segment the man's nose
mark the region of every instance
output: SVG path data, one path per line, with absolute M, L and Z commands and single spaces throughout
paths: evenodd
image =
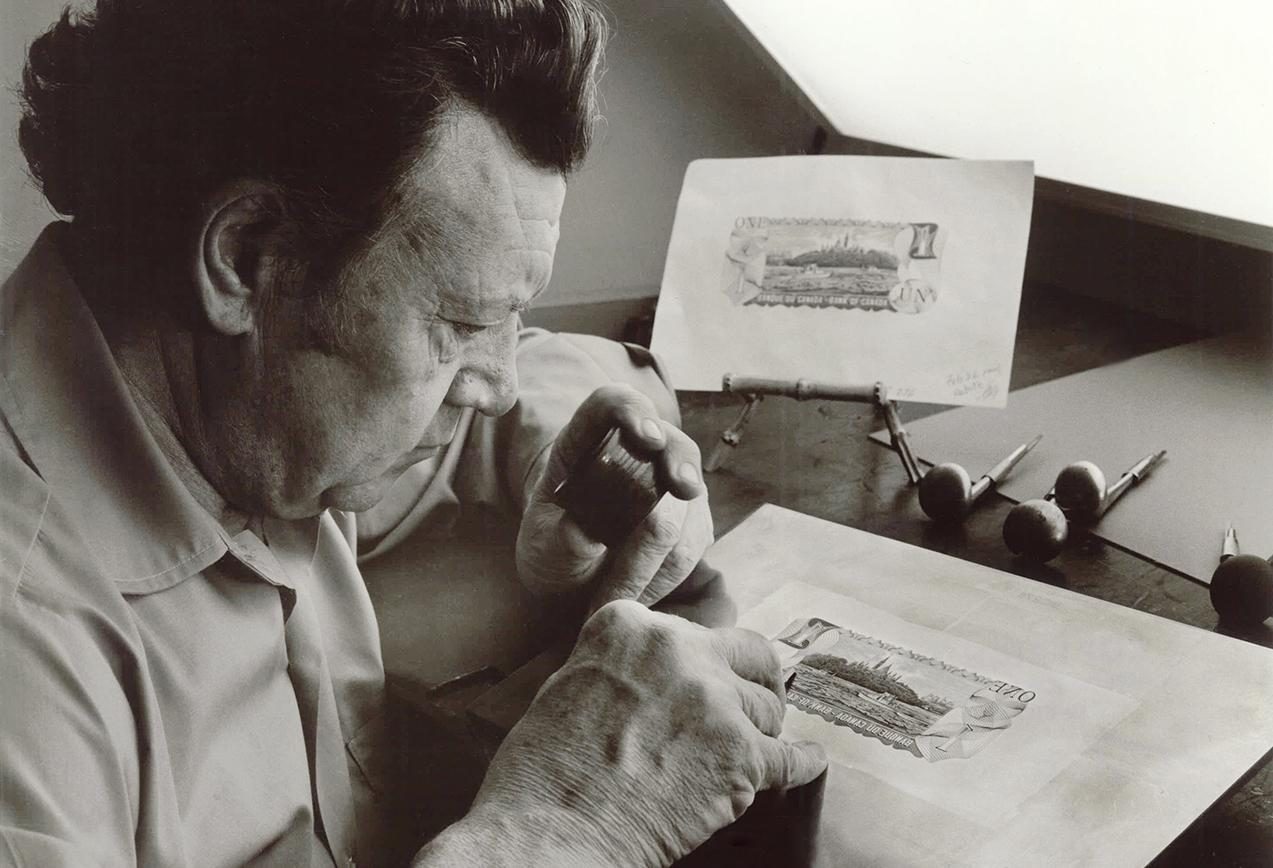
M 499 416 L 509 411 L 518 399 L 518 380 L 515 362 L 514 344 L 508 348 L 482 355 L 476 362 L 465 365 L 458 373 L 451 387 L 451 403 L 462 406 L 470 406 L 487 416 Z
M 515 366 L 510 359 L 508 364 L 501 367 L 498 372 L 486 378 L 486 386 L 481 403 L 477 405 L 478 411 L 488 416 L 500 416 L 511 410 L 516 403 L 519 395 L 518 382 Z

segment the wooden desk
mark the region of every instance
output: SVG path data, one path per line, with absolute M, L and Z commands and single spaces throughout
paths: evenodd
M 981 504 L 962 528 L 941 532 L 925 519 L 896 456 L 866 439 L 878 422 L 860 405 L 766 399 L 736 453 L 721 472 L 707 476 L 718 535 L 726 532 L 766 501 L 1206 629 L 1217 626 L 1205 588 L 1095 539 L 1069 549 L 1047 566 L 1028 567 L 1012 559 L 999 535 L 1009 504 L 994 497 Z M 465 811 L 498 735 L 469 725 L 459 711 L 551 637 L 542 603 L 522 598 L 511 580 L 511 535 L 484 519 L 466 523 L 462 539 L 422 541 L 398 558 L 367 569 L 367 581 L 382 624 L 386 667 L 394 691 L 430 721 L 414 726 L 413 739 L 429 744 L 428 756 L 416 760 L 436 786 L 418 802 L 427 817 L 416 817 L 415 840 Z M 1018 388 L 1190 340 L 1198 334 L 1102 304 L 1040 289 L 1024 296 L 1012 382 Z M 1273 764 L 1266 763 L 1202 818 L 1152 864 L 1159 867 L 1273 865 Z M 712 394 L 682 395 L 685 428 L 706 451 L 733 420 L 739 405 L 735 397 Z M 459 635 L 477 636 L 494 668 L 481 673 L 477 654 L 458 654 L 454 642 Z M 1273 629 L 1266 624 L 1241 637 L 1273 648 Z M 447 678 L 473 672 L 468 682 L 438 688 Z M 938 408 L 905 407 L 908 419 Z M 504 620 L 507 629 L 485 629 L 493 618 Z M 531 682 L 547 674 L 530 671 L 521 674 Z
M 1031 565 L 1013 557 L 1002 543 L 1001 528 L 1011 504 L 1000 497 L 988 496 L 961 527 L 940 529 L 927 520 L 895 454 L 866 439 L 881 423 L 862 405 L 768 398 L 762 403 L 734 454 L 720 471 L 707 477 L 719 536 L 728 531 L 760 505 L 771 503 L 1212 631 L 1219 624 L 1205 587 L 1092 537 L 1072 545 L 1048 565 Z M 1196 336 L 1188 330 L 1073 296 L 1036 289 L 1024 298 L 1011 384 L 1019 388 L 1180 343 Z M 1153 863 L 1157 866 L 1213 865 L 1224 866 L 1273 865 L 1273 763 L 1267 763 L 1200 820 Z M 681 395 L 685 428 L 707 452 L 736 415 L 741 404 L 735 396 L 702 393 Z M 1273 621 L 1242 632 L 1220 631 L 1273 648 Z M 904 406 L 905 418 L 916 418 L 941 408 Z

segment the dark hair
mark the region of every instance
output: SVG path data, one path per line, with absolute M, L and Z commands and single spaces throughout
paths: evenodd
M 343 250 L 377 228 L 382 204 L 429 141 L 434 121 L 450 103 L 464 100 L 497 121 L 530 162 L 567 173 L 586 155 L 595 108 L 596 65 L 609 28 L 590 0 L 98 0 L 92 13 L 66 13 L 31 46 L 21 86 L 25 108 L 18 136 L 31 171 L 51 205 L 119 257 L 155 256 L 156 242 L 189 226 L 201 202 L 221 185 L 247 177 L 276 186 L 302 257 Z

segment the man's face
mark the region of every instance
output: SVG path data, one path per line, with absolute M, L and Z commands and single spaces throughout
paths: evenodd
M 245 483 L 257 489 L 251 497 L 266 513 L 289 518 L 313 514 L 326 507 L 359 511 L 375 505 L 406 467 L 433 454 L 452 438 L 461 410 L 469 406 L 489 416 L 504 413 L 516 402 L 518 388 L 514 360 L 518 315 L 547 284 L 551 272 L 566 184 L 558 173 L 535 167 L 522 158 L 497 126 L 477 112 L 454 110 L 443 121 L 433 151 L 413 169 L 409 193 L 397 204 L 400 218 L 391 220 L 369 254 L 347 270 L 338 289 L 348 301 L 347 338 L 334 356 L 306 348 L 292 311 L 280 308 L 261 345 L 257 396 L 251 403 L 254 447 L 240 458 L 259 478 Z

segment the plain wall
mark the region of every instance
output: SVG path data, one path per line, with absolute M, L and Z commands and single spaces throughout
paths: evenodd
M 604 120 L 589 160 L 571 180 L 553 283 L 541 304 L 552 305 L 646 297 L 657 294 L 682 176 L 688 163 L 695 158 L 797 153 L 808 146 L 816 124 L 797 104 L 779 91 L 779 83 L 742 41 L 715 0 L 612 0 L 607 4 L 616 30 L 607 52 L 601 90 Z M 42 226 L 56 217 L 32 187 L 15 137 L 19 110 L 14 94 L 28 43 L 51 24 L 65 4 L 64 0 L 0 0 L 0 68 L 6 89 L 0 110 L 0 272 L 15 266 Z
M 66 4 L 65 0 L 0 0 L 0 101 L 0 274 L 7 274 L 20 260 L 42 227 L 57 217 L 30 182 L 25 161 L 17 144 L 17 127 L 20 114 L 16 93 L 27 48 L 32 40 L 51 25 Z

